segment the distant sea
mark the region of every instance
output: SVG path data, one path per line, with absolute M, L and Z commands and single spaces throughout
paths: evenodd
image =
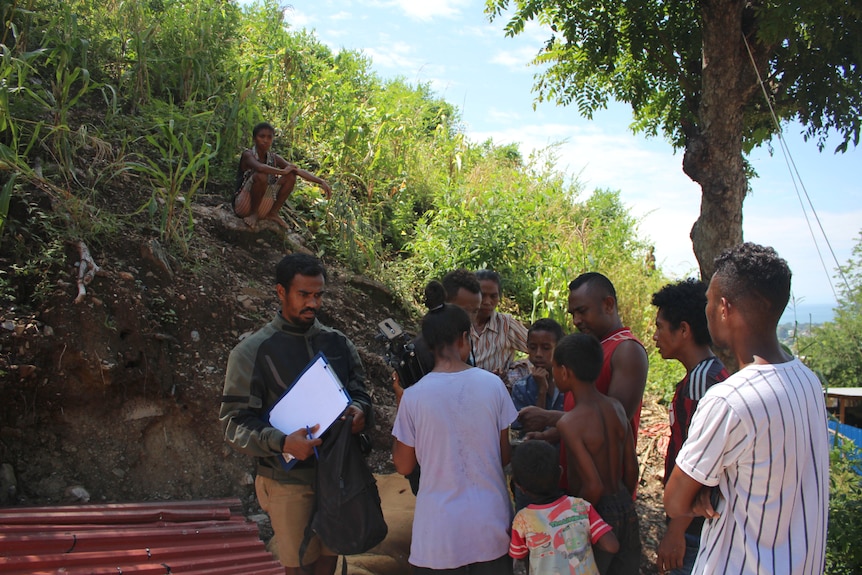
M 810 324 L 818 324 L 827 322 L 832 320 L 834 316 L 833 307 L 837 304 L 829 303 L 821 304 L 801 302 L 794 307 L 790 302 L 780 320 L 779 325 L 787 323 L 799 322 L 800 327 Z

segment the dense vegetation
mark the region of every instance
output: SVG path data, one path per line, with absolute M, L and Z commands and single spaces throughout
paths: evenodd
M 571 176 L 556 170 L 552 148 L 525 159 L 516 147 L 467 140 L 455 107 L 434 95 L 428 86 L 377 77 L 361 52 L 333 52 L 308 33 L 291 31 L 280 6 L 271 0 L 244 7 L 228 0 L 206 0 L 109 3 L 29 0 L 1 5 L 5 22 L 0 100 L 0 166 L 2 177 L 3 255 L 13 262 L 27 240 L 43 242 L 43 262 L 19 262 L 2 277 L 6 293 L 36 304 L 59 240 L 70 236 L 97 245 L 112 241 L 127 225 L 150 230 L 180 259 L 194 240 L 191 207 L 199 193 L 216 193 L 229 200 L 238 153 L 249 144 L 252 125 L 266 119 L 279 128 L 276 149 L 289 159 L 334 183 L 333 200 L 323 201 L 316 191 L 300 189 L 289 202 L 295 221 L 312 232 L 320 254 L 389 284 L 408 303 L 415 301 L 425 282 L 456 266 L 497 269 L 504 277 L 508 308 L 526 320 L 549 315 L 565 322 L 566 282 L 584 270 L 601 270 L 617 282 L 624 319 L 647 341 L 652 327 L 649 296 L 664 280 L 647 262 L 648 245 L 638 237 L 637 224 L 614 191 L 599 190 L 587 196 Z M 118 213 L 108 191 L 121 183 L 131 191 L 129 211 Z M 37 210 L 41 218 L 33 218 L 35 194 L 48 194 L 55 210 Z M 29 206 L 29 218 L 15 218 L 14 203 Z M 36 276 L 23 291 L 20 280 L 29 274 Z
M 467 140 L 456 107 L 436 96 L 427 85 L 377 77 L 362 53 L 330 50 L 309 33 L 291 31 L 277 2 L 269 0 L 242 7 L 230 0 L 150 0 L 146 2 L 95 2 L 91 0 L 0 0 L 3 29 L 0 43 L 0 298 L 38 309 L 64 265 L 64 242 L 78 238 L 99 249 L 121 240 L 130 228 L 159 239 L 176 261 L 193 270 L 187 254 L 195 239 L 192 205 L 204 194 L 230 200 L 238 154 L 249 145 L 252 125 L 265 119 L 278 127 L 277 152 L 335 184 L 333 198 L 327 202 L 314 190 L 300 187 L 289 202 L 292 218 L 308 233 L 321 256 L 390 285 L 408 307 L 413 307 L 425 282 L 457 266 L 496 269 L 504 276 L 505 307 L 527 322 L 548 315 L 569 326 L 565 312 L 568 280 L 586 270 L 606 273 L 617 285 L 622 317 L 651 349 L 650 387 L 667 396 L 682 369 L 676 362 L 663 362 L 652 348 L 652 295 L 667 279 L 648 262 L 649 246 L 615 190 L 584 191 L 572 176 L 557 170 L 553 147 L 525 158 L 517 147 Z
M 838 270 L 837 280 L 839 293 L 838 303 L 833 320 L 814 327 L 809 335 L 801 336 L 798 343 L 800 355 L 804 355 L 808 364 L 817 371 L 824 385 L 832 387 L 852 387 L 862 385 L 862 234 L 860 234 L 850 260 Z

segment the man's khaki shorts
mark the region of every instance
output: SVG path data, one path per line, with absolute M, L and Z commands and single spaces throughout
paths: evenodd
M 304 536 L 304 532 L 309 520 L 314 502 L 314 494 L 311 485 L 283 484 L 264 476 L 257 476 L 255 483 L 257 498 L 262 509 L 269 514 L 274 532 L 274 550 L 282 566 L 295 568 L 300 566 L 299 549 Z M 315 535 L 310 541 L 302 563 L 309 566 L 322 555 L 331 556 L 336 555 L 318 540 Z

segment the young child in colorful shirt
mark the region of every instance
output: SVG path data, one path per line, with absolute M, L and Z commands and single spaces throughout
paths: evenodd
M 641 548 L 638 517 L 634 502 L 634 495 L 638 479 L 638 465 L 631 424 L 620 401 L 597 390 L 595 383 L 604 364 L 603 346 L 598 339 L 587 333 L 576 333 L 565 336 L 555 348 L 552 371 L 559 389 L 570 394 L 575 406 L 563 415 L 556 425 L 566 450 L 568 467 L 567 492 L 583 498 L 593 504 L 600 515 L 613 529 L 619 544 L 618 552 L 610 554 L 597 549 L 594 557 L 602 575 L 639 575 Z
M 512 461 L 512 471 L 515 482 L 533 502 L 516 514 L 513 523 L 509 553 L 512 558 L 528 560 L 530 575 L 599 575 L 592 549 L 592 545 L 613 554 L 619 549 L 619 544 L 610 526 L 602 520 L 591 504 L 585 500 L 565 495 L 559 487 L 560 472 L 558 450 L 546 442 L 538 440 L 526 441 L 515 450 Z

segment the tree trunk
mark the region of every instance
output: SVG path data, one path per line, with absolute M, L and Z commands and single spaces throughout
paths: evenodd
M 698 126 L 686 126 L 686 147 L 683 162 L 683 171 L 701 186 L 702 198 L 700 214 L 691 231 L 694 252 L 699 264 L 702 280 L 708 281 L 714 270 L 713 260 L 721 251 L 742 242 L 742 205 L 748 188 L 743 157 L 744 107 L 757 82 L 743 40 L 743 16 L 746 0 L 703 0 L 701 4 L 703 57 L 703 86 L 698 115 Z

